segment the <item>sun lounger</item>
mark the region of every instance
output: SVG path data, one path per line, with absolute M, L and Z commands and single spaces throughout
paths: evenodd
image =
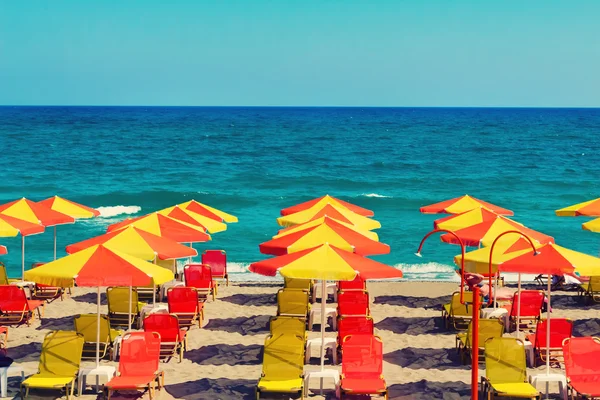
M 478 333 L 479 345 L 478 354 L 483 353 L 485 343 L 489 338 L 502 337 L 504 330 L 504 325 L 500 319 L 480 319 Z M 462 363 L 465 364 L 472 358 L 472 342 L 473 338 L 472 329 L 472 323 L 470 323 L 466 332 L 459 332 L 456 336 L 456 346 L 461 358 Z
M 574 337 L 565 339 L 563 343 L 563 350 L 565 369 L 568 385 L 568 390 L 572 399 L 595 399 L 600 398 L 600 364 L 598 361 L 600 358 L 600 339 L 596 337 Z
M 347 395 L 378 395 L 388 399 L 387 385 L 382 374 L 383 364 L 383 345 L 381 340 L 378 336 L 372 335 L 349 335 L 344 338 L 342 349 L 341 400 Z
M 36 300 L 28 300 L 24 289 L 14 285 L 0 285 L 0 324 L 5 325 L 17 325 L 25 322 L 28 326 L 34 319 L 34 312 L 37 311 L 40 318 L 43 314 L 44 306 L 44 301 Z
M 211 269 L 212 274 L 214 279 L 226 279 L 226 286 L 229 286 L 229 279 L 227 269 L 227 258 L 225 250 L 206 250 L 202 255 L 201 262 L 202 260 L 202 264 L 208 265 Z
M 363 316 L 370 315 L 369 296 L 368 292 L 365 290 L 351 290 L 349 291 L 343 291 L 338 294 L 337 316 Z
M 562 344 L 564 340 L 572 336 L 573 328 L 573 323 L 570 319 L 562 318 L 552 318 L 550 324 L 550 358 L 556 361 L 561 362 L 563 359 L 562 348 Z M 539 320 L 537 324 L 535 333 L 528 335 L 527 339 L 533 344 L 534 350 L 542 362 L 546 362 L 547 336 L 547 320 Z
M 508 397 L 534 399 L 541 399 L 541 394 L 527 381 L 526 360 L 524 343 L 518 339 L 501 337 L 503 338 L 491 338 L 486 341 L 484 345 L 485 351 L 485 370 L 486 376 L 481 378 L 484 396 L 488 399 L 493 399 L 497 397 Z
M 155 393 L 155 383 L 159 391 L 164 385 L 164 373 L 158 370 L 161 344 L 160 335 L 155 332 L 131 332 L 124 335 L 121 345 L 120 356 L 117 375 L 104 385 L 109 400 L 113 391 L 120 390 L 148 389 L 149 394 L 149 398 L 153 400 Z
M 213 278 L 211 269 L 209 266 L 202 264 L 189 264 L 184 266 L 184 275 L 186 286 L 196 288 L 201 299 L 207 299 L 208 296 L 212 296 L 213 302 L 215 299 L 217 294 L 218 288 L 217 282 Z
M 309 296 L 310 296 L 308 292 L 302 290 L 288 289 L 280 289 L 277 293 L 277 304 L 278 302 L 277 313 L 278 316 L 293 316 L 305 319 L 310 309 Z
M 261 394 L 265 392 L 270 393 L 298 393 L 303 399 L 304 395 L 303 375 L 304 361 L 304 336 L 282 334 L 277 336 L 269 336 L 265 341 L 262 372 L 256 388 L 256 398 L 259 399 Z
M 349 335 L 364 334 L 372 335 L 374 332 L 374 325 L 373 318 L 369 316 L 339 316 L 337 324 L 337 340 L 338 348 L 341 348 L 344 338 Z
M 84 337 L 84 344 L 82 358 L 87 359 L 95 359 L 96 355 L 97 332 L 98 326 L 98 318 L 97 314 L 82 314 L 74 317 L 74 321 L 75 331 Z M 122 332 L 111 328 L 108 316 L 104 315 L 100 315 L 100 335 L 99 358 L 103 358 L 108 354 L 112 360 L 113 343 L 118 336 L 122 335 Z
M 20 279 L 12 278 L 8 278 L 5 265 L 1 262 L 0 263 L 0 285 L 9 285 L 10 283 L 18 281 Z
M 46 300 L 49 302 L 58 298 L 62 301 L 64 297 L 65 290 L 62 288 L 43 284 L 35 283 L 34 288 L 32 295 L 32 299 L 39 300 Z M 44 265 L 44 263 L 37 262 L 32 264 L 32 268 L 36 268 L 40 266 Z
M 68 400 L 72 397 L 74 393 L 75 381 L 77 377 L 81 361 L 82 352 L 84 344 L 84 337 L 73 331 L 55 331 L 47 334 L 44 339 L 37 373 L 27 378 L 21 385 L 21 398 L 28 396 L 30 388 L 60 390 L 65 389 Z
M 108 287 L 106 293 L 107 293 L 108 311 L 108 315 L 111 327 L 125 327 L 129 328 L 129 316 L 131 313 L 131 326 L 139 326 L 139 319 L 141 311 L 145 303 L 139 302 L 137 289 L 135 287 L 131 289 L 131 308 L 130 305 L 130 287 Z
M 270 332 L 272 336 L 278 336 L 282 334 L 288 334 L 300 336 L 307 338 L 308 334 L 306 327 L 306 321 L 302 318 L 290 316 L 278 316 L 270 318 Z
M 356 276 L 353 280 L 349 281 L 339 281 L 338 284 L 338 291 L 361 290 L 366 290 L 366 281 L 362 279 L 359 275 L 356 275 Z
M 143 320 L 143 327 L 145 332 L 157 332 L 160 336 L 160 359 L 168 361 L 174 356 L 178 354 L 180 363 L 183 358 L 183 353 L 187 346 L 187 330 L 180 328 L 179 322 L 177 316 L 173 314 L 156 313 L 150 315 Z
M 517 321 L 517 316 L 519 319 L 519 327 L 525 322 L 527 327 L 533 328 L 540 318 L 541 313 L 545 298 L 544 292 L 533 290 L 524 290 L 519 293 L 515 293 L 512 303 L 504 307 L 509 311 L 509 316 L 512 328 L 516 327 Z M 520 315 L 518 311 L 519 296 L 520 298 Z
M 461 296 L 460 292 L 453 292 L 450 303 L 444 304 L 442 307 L 442 317 L 446 329 L 448 329 L 452 326 L 456 330 L 466 330 L 472 318 L 473 306 L 472 308 L 473 298 L 473 292 L 465 291 L 463 294 L 463 300 L 466 304 L 461 304 Z
M 591 276 L 589 281 L 581 284 L 578 289 L 578 294 L 581 298 L 595 302 L 600 302 L 600 276 Z
M 204 316 L 204 303 L 198 300 L 198 293 L 195 288 L 185 287 L 176 287 L 172 288 L 168 288 L 167 294 L 168 312 L 177 316 L 181 327 L 188 328 L 197 323 L 199 328 L 202 327 L 202 324 Z

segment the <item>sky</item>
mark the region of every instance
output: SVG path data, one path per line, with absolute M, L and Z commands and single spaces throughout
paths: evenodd
M 0 0 L 0 105 L 86 105 L 343 106 L 435 106 L 600 107 L 600 1 L 516 0 L 439 0 L 352 0 L 152 1 L 73 0 L 19 1 Z

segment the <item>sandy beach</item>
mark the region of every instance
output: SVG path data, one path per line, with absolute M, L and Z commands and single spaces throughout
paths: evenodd
M 275 293 L 281 285 L 274 283 L 233 283 L 228 288 L 221 284 L 217 300 L 206 303 L 206 320 L 202 330 L 194 326 L 189 333 L 189 347 L 181 364 L 174 359 L 160 365 L 165 372 L 166 388 L 158 393 L 160 399 L 254 399 L 254 388 L 261 371 L 263 342 L 268 333 L 268 320 L 276 311 Z M 455 332 L 445 330 L 440 323 L 440 307 L 457 287 L 455 283 L 376 282 L 368 284 L 376 332 L 384 341 L 384 371 L 391 399 L 466 399 L 470 397 L 470 366 L 462 366 L 454 349 Z M 71 297 L 47 304 L 44 317 L 31 325 L 11 328 L 8 346 L 10 356 L 25 369 L 26 375 L 36 372 L 43 336 L 51 330 L 73 330 L 73 314 L 96 312 L 95 293 L 89 289 L 75 288 Z M 598 320 L 598 306 L 582 306 L 572 292 L 555 292 L 553 296 L 553 316 L 575 318 L 575 336 L 599 335 L 600 331 Z M 332 399 L 332 394 L 319 395 L 319 381 L 313 381 L 308 392 L 311 399 Z M 19 378 L 9 376 L 9 396 L 16 397 L 18 393 Z M 54 398 L 57 393 L 33 390 L 30 394 L 31 399 Z M 319 369 L 318 351 L 314 351 L 309 365 L 305 366 L 305 371 Z M 133 392 L 119 392 L 113 398 L 133 399 L 141 396 Z M 84 391 L 82 399 L 98 398 L 91 386 Z M 318 337 L 320 328 L 317 323 L 309 337 Z M 83 366 L 92 366 L 94 361 L 83 361 Z M 328 329 L 328 336 L 336 335 Z M 333 387 L 326 382 L 325 389 Z M 101 364 L 114 364 L 103 360 Z

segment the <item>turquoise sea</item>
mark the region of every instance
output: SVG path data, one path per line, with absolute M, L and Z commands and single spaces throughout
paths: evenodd
M 37 201 L 56 194 L 100 209 L 103 217 L 58 228 L 59 256 L 66 245 L 105 232 L 106 226 L 128 216 L 138 215 L 193 199 L 239 216 L 239 224 L 230 224 L 227 231 L 213 235 L 213 241 L 195 246 L 200 250 L 207 248 L 225 248 L 237 279 L 251 280 L 259 278 L 245 270 L 248 263 L 266 258 L 258 252 L 258 244 L 270 238 L 279 228 L 275 221 L 280 209 L 328 193 L 372 210 L 383 226 L 379 231 L 380 239 L 391 246 L 391 253 L 377 259 L 403 269 L 407 280 L 453 280 L 452 258 L 460 249 L 431 237 L 420 260 L 414 254 L 421 238 L 429 231 L 436 216 L 419 214 L 418 207 L 467 193 L 515 211 L 515 220 L 551 235 L 563 246 L 596 255 L 600 252 L 600 235 L 580 230 L 585 218 L 558 218 L 553 210 L 600 196 L 600 109 L 312 108 L 108 107 L 0 107 L 0 203 L 24 197 Z M 52 259 L 52 227 L 43 234 L 26 238 L 26 264 Z M 0 243 L 8 246 L 9 254 L 0 258 L 7 266 L 11 276 L 20 274 L 20 238 L 0 238 Z

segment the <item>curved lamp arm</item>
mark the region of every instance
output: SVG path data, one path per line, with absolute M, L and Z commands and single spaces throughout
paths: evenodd
M 461 304 L 465 304 L 463 295 L 464 291 L 464 267 L 465 247 L 464 243 L 458 235 L 452 231 L 444 229 L 434 229 L 434 230 L 426 234 L 421 241 L 416 253 L 414 254 L 421 258 L 421 251 L 425 241 L 429 237 L 434 234 L 439 233 L 446 233 L 450 234 L 455 237 L 458 241 L 460 245 L 461 249 L 461 288 L 460 292 L 461 294 L 460 298 Z

